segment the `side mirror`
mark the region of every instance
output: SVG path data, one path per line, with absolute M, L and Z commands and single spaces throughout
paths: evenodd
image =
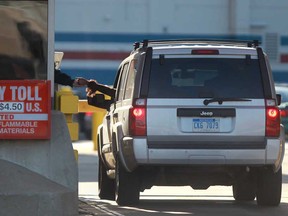
M 281 103 L 281 99 L 282 101 L 281 97 L 282 99 L 281 94 L 276 94 L 277 103 L 278 107 Z
M 87 97 L 87 100 L 88 104 L 96 107 L 104 109 L 109 110 L 110 106 L 113 102 L 113 100 L 109 99 L 105 99 L 105 98 L 104 94 L 96 94 L 92 97 Z
M 105 96 L 102 94 L 97 94 L 93 97 L 94 99 L 95 100 L 99 103 L 103 103 L 105 100 Z

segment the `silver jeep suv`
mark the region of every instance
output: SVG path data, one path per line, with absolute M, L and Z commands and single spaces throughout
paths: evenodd
M 280 114 L 277 106 L 281 100 L 281 96 L 276 94 L 268 58 L 256 41 L 182 40 L 171 40 L 151 41 L 146 40 L 134 44 L 134 51 L 120 64 L 114 87 L 116 91 L 115 98 L 107 100 L 102 95 L 98 95 L 94 105 L 107 108 L 108 112 L 98 130 L 99 176 L 99 198 L 114 200 L 120 205 L 136 205 L 139 201 L 139 193 L 155 185 L 168 186 L 179 186 L 188 185 L 195 189 L 205 189 L 213 185 L 232 186 L 234 199 L 238 201 L 251 201 L 257 198 L 258 205 L 278 206 L 281 199 L 282 171 L 281 166 L 284 154 L 285 137 L 283 125 L 280 124 Z

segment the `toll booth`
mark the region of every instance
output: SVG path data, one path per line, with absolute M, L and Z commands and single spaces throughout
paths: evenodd
M 0 215 L 19 215 L 24 216 L 39 215 L 78 215 L 78 170 L 69 133 L 64 114 L 54 109 L 54 18 L 55 0 L 28 0 L 22 1 L 0 0 L 0 171 Z

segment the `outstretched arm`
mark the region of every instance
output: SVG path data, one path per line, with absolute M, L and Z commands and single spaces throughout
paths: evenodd
M 73 87 L 74 79 L 73 79 L 68 75 L 64 73 L 62 73 L 60 69 L 55 69 L 54 78 L 54 82 L 61 85 L 67 85 L 71 87 Z
M 64 73 L 62 73 L 60 69 L 55 69 L 54 79 L 55 83 L 62 85 L 67 85 L 71 87 L 77 87 L 86 86 L 88 84 L 88 80 L 84 78 L 80 77 L 73 79 L 68 75 Z

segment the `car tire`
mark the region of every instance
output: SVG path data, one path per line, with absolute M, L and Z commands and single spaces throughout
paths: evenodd
M 116 165 L 116 174 L 115 172 L 116 178 L 116 193 L 115 195 L 117 204 L 121 206 L 133 206 L 138 204 L 139 202 L 140 191 L 139 188 L 139 177 L 136 171 L 131 172 L 127 172 L 120 161 L 118 157 L 117 156 Z
M 236 201 L 252 201 L 255 199 L 256 195 L 256 186 L 255 181 L 252 175 L 250 174 L 246 177 L 236 182 L 232 185 L 233 192 L 233 196 Z
M 115 181 L 114 179 L 110 179 L 107 175 L 106 170 L 104 166 L 104 164 L 100 157 L 99 157 L 98 176 L 98 195 L 100 199 L 113 200 L 115 200 Z
M 267 168 L 259 171 L 257 179 L 257 191 L 256 195 L 257 199 L 257 204 L 263 206 L 277 206 L 279 205 L 281 200 L 282 180 L 282 168 L 279 169 L 275 174 L 272 168 Z

